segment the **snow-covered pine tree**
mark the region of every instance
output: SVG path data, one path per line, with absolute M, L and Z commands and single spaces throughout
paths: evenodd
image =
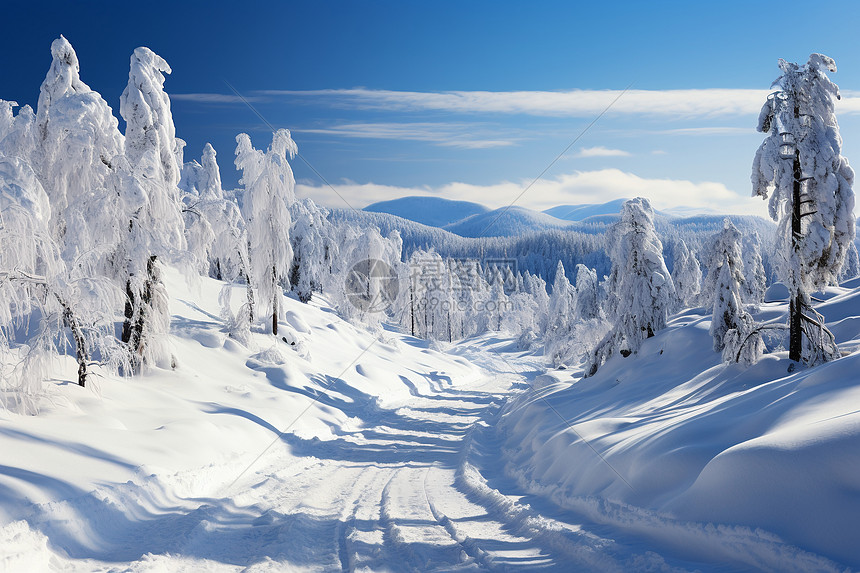
M 162 281 L 158 258 L 178 253 L 185 248 L 179 193 L 180 167 L 177 161 L 177 144 L 169 97 L 163 90 L 164 74 L 172 71 L 166 61 L 146 47 L 139 47 L 132 54 L 128 84 L 121 97 L 120 112 L 126 123 L 124 156 L 115 162 L 113 179 L 126 231 L 116 259 L 126 261 L 126 291 L 125 320 L 122 336 L 130 351 L 134 369 L 138 370 L 142 364 L 151 363 L 172 364 L 166 342 L 169 326 L 168 297 Z
M 782 74 L 774 83 L 778 89 L 769 96 L 761 111 L 757 125 L 758 131 L 769 134 L 756 153 L 752 169 L 753 196 L 770 197 L 769 210 L 771 217 L 778 222 L 777 247 L 778 260 L 777 273 L 791 291 L 789 358 L 813 364 L 838 357 L 838 352 L 833 338 L 811 306 L 809 294 L 836 281 L 855 233 L 853 171 L 841 153 L 842 143 L 834 111 L 834 98 L 840 99 L 838 88 L 829 78 L 826 72 L 836 72 L 835 62 L 827 56 L 813 53 L 803 67 L 780 59 L 779 64 Z
M 575 313 L 575 293 L 574 288 L 567 278 L 563 264 L 560 260 L 556 268 L 554 281 L 549 300 L 547 326 L 545 338 L 545 353 L 550 364 L 556 367 L 561 366 L 567 357 L 574 322 L 578 319 Z
M 725 346 L 724 338 L 730 329 L 740 330 L 741 322 L 745 313 L 742 306 L 741 291 L 745 284 L 743 272 L 743 263 L 741 249 L 741 234 L 727 217 L 723 229 L 715 235 L 705 252 L 704 258 L 708 272 L 703 290 L 703 298 L 713 310 L 710 332 L 713 338 L 714 351 L 721 352 Z
M 313 293 L 321 291 L 323 283 L 331 271 L 329 258 L 336 244 L 332 236 L 333 230 L 327 218 L 327 212 L 315 204 L 310 198 L 292 203 L 291 207 L 293 226 L 290 234 L 294 255 L 290 275 L 290 283 L 293 291 L 302 303 L 310 301 Z
M 573 310 L 573 315 L 576 319 L 585 321 L 590 320 L 604 320 L 604 315 L 601 303 L 600 289 L 596 271 L 578 263 L 576 268 L 577 272 L 576 277 L 575 296 Z
M 860 276 L 860 257 L 855 242 L 852 242 L 849 246 L 848 250 L 846 254 L 846 259 L 841 270 L 838 278 L 840 282 L 845 281 Z
M 695 254 L 691 252 L 683 239 L 679 239 L 675 245 L 674 254 L 674 265 L 672 275 L 680 308 L 685 308 L 695 304 L 700 292 L 702 277 L 701 269 Z
M 743 256 L 741 249 L 742 240 L 741 234 L 728 217 L 723 220 L 723 228 L 717 233 L 711 237 L 710 241 L 703 250 L 702 257 L 707 274 L 702 285 L 701 296 L 702 304 L 707 307 L 713 306 L 718 290 L 720 270 L 727 261 L 730 266 L 732 275 L 738 284 L 738 293 L 746 288 L 744 274 Z
M 547 332 L 548 339 L 564 337 L 569 333 L 571 322 L 575 319 L 574 312 L 574 291 L 573 287 L 568 279 L 562 262 L 558 261 L 552 288 L 549 298 L 549 312 Z
M 204 148 L 201 159 L 205 166 L 200 162 L 193 160 L 182 165 L 179 186 L 182 193 L 182 208 L 187 249 L 194 259 L 194 264 L 198 272 L 212 275 L 214 278 L 221 279 L 220 264 L 215 258 L 212 252 L 217 237 L 209 215 L 219 216 L 216 206 L 208 204 L 221 202 L 223 192 L 221 188 L 220 177 L 214 150 L 208 142 Z
M 591 353 L 586 371 L 590 376 L 616 352 L 626 356 L 639 350 L 643 341 L 665 327 L 668 313 L 675 300 L 675 288 L 662 256 L 662 244 L 655 231 L 653 219 L 653 210 L 648 199 L 636 198 L 623 203 L 620 220 L 611 227 L 607 239 L 607 246 L 613 267 L 608 282 L 608 309 L 611 313 L 612 328 Z
M 494 331 L 498 331 L 502 330 L 502 318 L 508 307 L 509 301 L 505 291 L 505 273 L 499 269 L 495 269 L 492 275 L 492 281 L 490 284 L 489 298 L 485 306 L 488 319 L 489 330 Z
M 265 312 L 271 315 L 272 334 L 277 335 L 283 285 L 288 284 L 293 255 L 289 234 L 291 224 L 290 207 L 295 201 L 295 180 L 287 158 L 288 153 L 291 160 L 297 153 L 297 146 L 286 129 L 280 129 L 273 134 L 272 143 L 266 153 L 253 148 L 248 134 L 237 135 L 236 166 L 242 173 L 241 184 L 245 187 L 242 210 L 247 224 L 251 262 L 249 275 L 251 286 L 259 293 L 255 299 Z
M 745 281 L 743 290 L 741 292 L 742 300 L 747 303 L 759 303 L 763 301 L 765 292 L 767 288 L 767 278 L 763 263 L 761 251 L 761 241 L 757 232 L 753 231 L 752 233 L 744 236 L 743 239 L 742 251 Z
M 524 277 L 524 283 L 525 291 L 532 297 L 535 302 L 535 332 L 539 337 L 543 336 L 546 331 L 549 317 L 549 306 L 550 298 L 546 286 L 546 282 L 538 275 L 532 274 L 527 271 Z

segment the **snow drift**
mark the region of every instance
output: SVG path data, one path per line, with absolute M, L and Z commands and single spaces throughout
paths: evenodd
M 860 289 L 832 288 L 818 296 L 828 299 L 817 307 L 837 337 L 844 358 L 818 367 L 790 372 L 786 352 L 775 351 L 750 368 L 724 364 L 711 347 L 709 310 L 691 309 L 672 317 L 666 330 L 645 342 L 637 355 L 609 360 L 592 378 L 582 378 L 580 371 L 558 371 L 542 377 L 532 389 L 507 405 L 500 426 L 507 452 L 507 471 L 527 489 L 566 507 L 581 507 L 599 500 L 636 506 L 649 514 L 678 523 L 695 522 L 762 528 L 803 549 L 817 553 L 853 567 L 860 566 L 857 519 L 860 509 L 860 391 L 857 374 L 860 362 Z M 764 303 L 754 317 L 759 321 L 784 323 L 786 303 Z M 705 541 L 697 544 L 677 535 L 675 543 L 700 556 L 711 549 Z M 772 568 L 748 556 L 747 566 Z M 667 529 L 658 527 L 645 535 L 663 535 Z M 642 527 L 633 520 L 626 528 Z

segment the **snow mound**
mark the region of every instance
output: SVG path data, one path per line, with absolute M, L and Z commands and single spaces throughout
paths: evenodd
M 576 507 L 593 498 L 630 505 L 663 515 L 669 520 L 762 529 L 799 548 L 854 567 L 860 566 L 856 519 L 860 511 L 860 378 L 860 290 L 831 289 L 825 294 L 828 302 L 817 305 L 836 335 L 844 357 L 819 367 L 790 372 L 786 352 L 775 352 L 749 368 L 721 363 L 708 335 L 710 316 L 698 309 L 673 317 L 667 329 L 645 342 L 639 352 L 627 358 L 614 357 L 591 378 L 581 378 L 581 371 L 556 372 L 506 406 L 500 427 L 507 457 L 507 472 L 526 488 L 566 507 Z M 756 318 L 783 321 L 786 304 L 765 307 Z
M 764 301 L 769 303 L 776 302 L 788 301 L 790 296 L 788 288 L 785 284 L 778 282 L 772 284 L 766 291 Z

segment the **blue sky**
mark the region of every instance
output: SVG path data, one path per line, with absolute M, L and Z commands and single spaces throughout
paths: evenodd
M 414 192 L 477 201 L 496 207 L 510 203 L 609 103 L 619 99 L 517 203 L 541 210 L 557 204 L 599 202 L 625 196 L 646 195 L 660 208 L 685 205 L 718 211 L 765 213 L 762 201 L 748 198 L 750 164 L 762 137 L 753 130 L 759 106 L 777 72 L 777 58 L 804 62 L 811 52 L 822 52 L 836 59 L 840 71 L 832 76 L 847 97 L 837 107 L 847 158 L 860 157 L 860 52 L 855 44 L 860 12 L 852 2 L 829 2 L 825 12 L 818 4 L 795 2 L 529 2 L 309 2 L 168 3 L 48 2 L 4 7 L 4 33 L 0 38 L 0 98 L 35 105 L 40 84 L 50 64 L 50 42 L 62 32 L 78 51 L 82 79 L 102 94 L 115 111 L 127 78 L 129 57 L 135 46 L 146 45 L 165 58 L 174 70 L 164 86 L 172 98 L 177 134 L 188 142 L 186 160 L 198 156 L 207 140 L 217 149 L 226 187 L 239 179 L 232 165 L 235 134 L 247 131 L 259 148 L 269 144 L 268 128 L 227 86 L 232 84 L 273 126 L 290 128 L 304 158 L 354 207 Z M 332 207 L 344 204 L 301 160 L 293 161 L 300 192 Z

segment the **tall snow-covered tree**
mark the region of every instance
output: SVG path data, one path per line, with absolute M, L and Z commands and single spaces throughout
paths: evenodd
M 777 87 L 764 104 L 757 125 L 758 131 L 769 134 L 756 153 L 752 170 L 753 195 L 769 198 L 769 215 L 778 222 L 777 252 L 778 256 L 777 273 L 791 291 L 789 358 L 811 364 L 837 357 L 838 353 L 832 336 L 812 308 L 808 294 L 835 282 L 855 233 L 853 171 L 841 153 L 842 142 L 834 111 L 834 98 L 840 98 L 838 88 L 827 76 L 827 72 L 836 72 L 835 62 L 827 56 L 813 53 L 803 67 L 780 59 L 779 64 L 782 74 L 774 83 Z
M 672 275 L 676 290 L 677 299 L 681 308 L 695 304 L 701 288 L 702 274 L 700 265 L 694 253 L 690 251 L 684 240 L 680 239 L 675 245 L 674 254 L 674 264 Z
M 265 153 L 253 148 L 248 134 L 237 135 L 236 167 L 243 172 L 240 182 L 244 187 L 243 214 L 247 224 L 251 262 L 249 276 L 252 287 L 258 292 L 259 296 L 255 297 L 263 312 L 271 313 L 272 334 L 277 335 L 283 287 L 288 285 L 293 256 L 289 233 L 291 225 L 290 207 L 295 201 L 295 179 L 287 158 L 293 159 L 297 152 L 297 146 L 286 129 L 280 129 L 274 133 L 271 145 Z
M 669 311 L 675 300 L 675 288 L 662 256 L 662 244 L 655 231 L 652 208 L 648 199 L 636 198 L 625 202 L 622 206 L 621 217 L 611 228 L 607 238 L 607 245 L 613 267 L 608 282 L 609 299 L 607 308 L 611 311 L 612 328 L 590 355 L 586 372 L 591 375 L 616 352 L 626 356 L 639 350 L 643 341 L 665 327 Z
M 65 37 L 61 36 L 51 44 L 52 63 L 40 90 L 36 118 L 33 164 L 52 205 L 51 229 L 64 251 L 64 259 L 70 263 L 76 261 L 82 253 L 100 253 L 98 247 L 105 242 L 100 230 L 92 228 L 100 222 L 94 211 L 104 192 L 113 158 L 123 152 L 123 138 L 118 129 L 118 122 L 105 100 L 81 80 L 79 64 L 75 51 Z
M 127 278 L 125 284 L 127 298 L 122 339 L 129 346 L 135 369 L 146 363 L 168 364 L 169 352 L 165 342 L 170 325 L 166 290 L 162 282 L 158 258 L 174 254 L 184 249 L 185 244 L 179 194 L 180 168 L 177 161 L 177 144 L 169 97 L 163 90 L 164 74 L 172 71 L 165 60 L 147 48 L 139 47 L 132 54 L 128 84 L 121 97 L 120 112 L 126 123 L 124 156 L 114 164 L 114 185 L 121 202 L 120 207 L 126 230 L 117 258 L 126 260 Z

